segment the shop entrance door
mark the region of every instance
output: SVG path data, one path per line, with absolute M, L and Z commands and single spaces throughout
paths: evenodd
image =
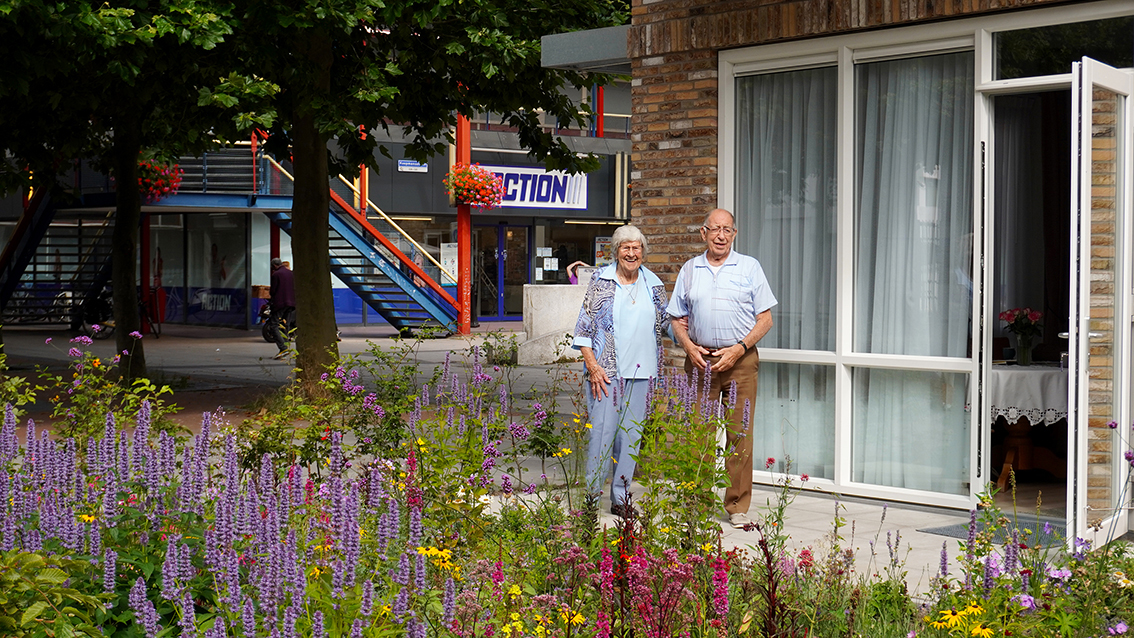
M 492 321 L 507 320 L 521 320 L 523 309 L 523 286 L 529 282 L 530 227 L 500 224 L 493 226 L 477 226 L 474 233 L 476 301 L 480 319 Z
M 1131 423 L 1130 362 L 1131 338 L 1131 170 L 1130 125 L 1132 117 L 1131 96 L 1134 91 L 1134 76 L 1086 57 L 1073 65 L 1072 82 L 1070 330 L 1069 335 L 1068 449 L 1071 466 L 1068 475 L 1068 538 L 1080 537 L 1094 541 L 1095 546 L 1126 533 L 1129 527 L 1129 464 L 1123 461 L 1124 433 L 1130 433 L 1125 424 Z

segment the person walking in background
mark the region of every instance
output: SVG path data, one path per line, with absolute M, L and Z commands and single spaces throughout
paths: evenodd
M 648 248 L 646 239 L 638 228 L 628 224 L 617 229 L 612 238 L 612 247 L 617 259 L 591 278 L 577 322 L 573 346 L 581 351 L 586 367 L 585 393 L 591 426 L 586 475 L 588 499 L 596 503 L 604 481 L 614 463 L 610 512 L 625 519 L 636 514 L 627 499 L 627 489 L 633 476 L 637 451 L 647 407 L 646 399 L 651 379 L 657 377 L 661 367 L 661 338 L 668 325 L 665 287 L 658 277 L 642 265 Z
M 710 401 L 723 402 L 727 400 L 731 384 L 736 383 L 736 404 L 729 418 L 726 449 L 732 451 L 724 463 L 731 482 L 724 495 L 724 508 L 732 525 L 739 529 L 751 523 L 747 514 L 751 500 L 752 470 L 752 438 L 749 431 L 755 406 L 759 361 L 756 345 L 772 327 L 771 309 L 777 303 L 759 261 L 731 250 L 737 231 L 733 214 L 723 209 L 714 209 L 706 217 L 700 232 L 707 246 L 706 251 L 686 262 L 679 272 L 668 308 L 675 341 L 686 353 L 684 368 L 687 374 L 711 368 L 711 382 L 708 395 Z
M 271 324 L 271 334 L 279 350 L 273 358 L 279 360 L 285 358 L 287 354 L 287 347 L 283 331 L 294 325 L 295 298 L 293 272 L 278 258 L 272 258 L 271 263 L 270 288 Z

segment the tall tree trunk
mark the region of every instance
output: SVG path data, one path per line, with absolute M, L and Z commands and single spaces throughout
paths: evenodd
M 313 100 L 297 99 L 292 118 L 294 185 L 292 217 L 292 250 L 295 260 L 294 279 L 296 287 L 297 365 L 301 370 L 301 377 L 306 385 L 313 385 L 324 370 L 336 360 L 338 355 L 332 290 L 329 271 L 329 186 L 327 137 L 319 131 L 315 115 L 308 106 Z M 329 93 L 332 58 L 331 39 L 326 33 L 304 34 L 296 47 L 296 51 L 319 69 L 319 77 L 311 92 L 325 96 Z
M 147 376 L 143 342 L 129 335 L 142 329 L 139 317 L 136 274 L 137 262 L 136 246 L 141 214 L 141 206 L 138 183 L 138 162 L 141 144 L 140 119 L 125 115 L 116 122 L 113 148 L 116 183 L 116 209 L 113 236 L 112 274 L 113 306 L 117 350 L 122 354 L 119 366 L 124 382 Z

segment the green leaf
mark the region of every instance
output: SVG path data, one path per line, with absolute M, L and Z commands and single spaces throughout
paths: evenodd
M 58 568 L 50 567 L 37 573 L 35 579 L 37 583 L 61 584 L 68 579 L 68 574 Z
M 48 603 L 45 601 L 38 601 L 26 609 L 22 615 L 20 623 L 21 626 L 26 626 L 33 621 L 37 620 L 40 614 L 48 607 Z

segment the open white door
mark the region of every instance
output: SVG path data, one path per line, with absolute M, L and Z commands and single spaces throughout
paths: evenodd
M 1130 385 L 1131 293 L 1130 257 L 1132 229 L 1131 216 L 1131 96 L 1134 91 L 1134 76 L 1086 57 L 1073 65 L 1072 110 L 1071 240 L 1068 435 L 1068 537 L 1090 539 L 1095 547 L 1126 532 L 1129 527 L 1130 467 L 1123 457 L 1124 443 L 1131 435 Z M 1107 426 L 1112 420 L 1120 424 L 1116 430 Z

